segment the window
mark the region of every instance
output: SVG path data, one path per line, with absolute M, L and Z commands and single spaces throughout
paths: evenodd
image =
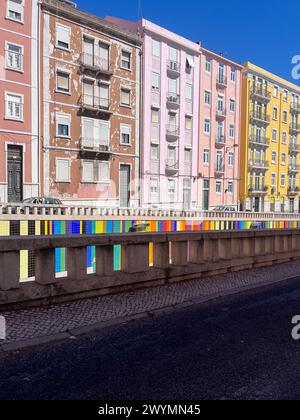
M 152 40 L 152 56 L 155 57 L 160 58 L 161 52 L 161 44 L 160 42 L 156 40 Z
M 186 69 L 187 73 L 191 74 L 193 69 L 195 68 L 195 64 L 194 57 L 187 54 L 186 57 Z
M 61 92 L 62 93 L 69 93 L 70 89 L 70 75 L 67 73 L 61 71 L 57 71 L 57 91 Z
M 281 161 L 282 165 L 286 165 L 286 154 L 284 153 L 282 153 L 282 160 Z
M 71 119 L 70 115 L 57 114 L 56 116 L 57 130 L 56 130 L 58 138 L 59 137 L 70 137 L 70 131 Z
M 192 129 L 193 124 L 192 122 L 192 118 L 188 116 L 186 116 L 185 119 L 185 129 L 189 131 L 193 130 Z
M 283 173 L 281 176 L 281 187 L 284 188 L 285 186 L 285 176 Z
M 277 129 L 273 129 L 272 132 L 272 141 L 275 142 L 277 141 Z
M 279 90 L 278 86 L 274 86 L 274 89 L 273 94 L 274 98 L 278 98 Z
M 59 182 L 70 182 L 70 167 L 71 163 L 69 159 L 57 158 L 56 161 L 56 181 Z
M 128 51 L 122 50 L 121 57 L 121 68 L 129 70 L 131 69 L 131 53 Z
M 23 97 L 19 95 L 10 94 L 6 94 L 6 119 L 22 120 L 23 116 Z
M 93 161 L 84 161 L 82 164 L 82 182 L 97 182 L 98 176 L 98 168 L 95 162 Z
M 109 95 L 109 85 L 101 83 L 99 87 L 100 101 L 100 107 L 102 108 L 109 109 L 110 104 Z
M 276 152 L 273 151 L 272 154 L 272 164 L 276 164 L 276 159 L 277 155 Z
M 159 124 L 160 120 L 160 117 L 159 110 L 155 109 L 151 109 L 151 122 L 154 124 Z
M 283 123 L 287 123 L 288 115 L 287 111 L 283 111 Z
M 158 145 L 151 145 L 150 153 L 151 159 L 151 160 L 155 160 L 155 161 L 159 160 L 159 149 Z
M 153 72 L 152 73 L 152 90 L 158 92 L 160 91 L 160 74 Z
M 273 173 L 271 175 L 271 186 L 274 187 L 276 186 L 276 175 L 277 174 Z
M 110 49 L 109 45 L 103 43 L 99 43 L 99 57 L 100 61 L 99 62 L 101 69 L 108 71 L 110 67 L 110 58 L 109 60 L 110 53 Z M 95 59 L 96 61 L 96 58 Z
M 178 62 L 178 52 L 179 54 L 178 50 L 172 47 L 169 47 L 169 60 L 174 62 Z
M 121 88 L 121 105 L 130 106 L 131 102 L 131 92 L 130 90 L 125 88 Z
M 273 119 L 276 120 L 278 119 L 278 110 L 275 106 L 273 109 Z
M 282 143 L 285 144 L 287 143 L 287 132 L 282 132 Z
M 193 100 L 193 86 L 191 84 L 187 83 L 186 86 L 186 100 L 190 102 Z
M 15 45 L 10 43 L 9 42 L 6 46 L 6 64 L 7 68 L 14 70 L 21 71 L 23 70 L 23 48 L 20 46 Z
M 211 92 L 209 91 L 205 91 L 205 100 L 204 98 L 205 104 L 210 106 L 211 104 Z
M 123 145 L 130 145 L 131 143 L 131 126 L 127 125 L 121 125 L 120 128 L 120 143 Z
M 176 184 L 175 179 L 168 179 L 168 194 L 171 195 L 175 195 L 176 191 Z
M 206 134 L 210 134 L 211 124 L 210 120 L 209 119 L 205 119 L 204 128 L 205 135 Z
M 284 90 L 283 95 L 283 100 L 286 101 L 288 100 L 288 91 L 286 90 Z
M 100 120 L 99 122 L 99 139 L 100 145 L 104 146 L 108 146 L 110 143 L 110 124 L 108 121 Z M 97 138 L 98 136 L 98 135 L 96 136 Z
M 235 100 L 234 99 L 230 99 L 230 112 L 235 112 L 236 106 Z
M 20 22 L 23 22 L 23 18 L 24 10 L 23 12 L 24 5 L 23 0 L 8 0 L 7 18 Z
M 216 192 L 217 194 L 221 194 L 222 190 L 222 182 L 220 181 L 216 181 Z
M 98 181 L 101 182 L 109 182 L 110 178 L 109 173 L 109 162 L 105 161 L 101 161 L 100 163 L 99 161 L 99 168 L 98 166 L 99 171 L 98 172 L 99 176 Z
M 228 165 L 231 167 L 235 166 L 234 165 L 234 153 L 232 152 L 230 152 L 228 156 Z
M 233 194 L 234 185 L 233 181 L 228 181 L 227 191 L 229 194 Z
M 159 190 L 159 183 L 158 178 L 151 178 L 150 181 L 150 191 L 152 196 L 158 196 Z
M 210 153 L 208 149 L 205 149 L 203 153 L 203 161 L 205 165 L 208 165 L 210 161 Z
M 229 128 L 229 136 L 232 140 L 233 139 L 235 138 L 235 126 L 231 124 Z
M 207 73 L 211 73 L 211 60 L 207 57 L 206 56 L 205 66 L 205 70 Z
M 56 46 L 63 49 L 68 50 L 70 49 L 70 43 L 71 29 L 67 27 L 57 24 L 56 27 Z
M 230 78 L 232 82 L 235 82 L 236 80 L 236 70 L 233 68 L 231 68 L 231 73 Z

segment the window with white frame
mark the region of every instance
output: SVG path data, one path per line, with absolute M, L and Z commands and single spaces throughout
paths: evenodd
M 59 182 L 70 182 L 70 173 L 71 161 L 68 159 L 61 158 L 57 158 L 56 161 L 56 181 Z
M 279 108 L 275 107 L 273 109 L 273 119 L 276 120 L 278 119 L 278 109 Z
M 285 176 L 283 173 L 281 176 L 281 187 L 284 188 L 285 186 Z
M 275 142 L 277 141 L 277 129 L 273 129 L 272 132 L 272 141 Z
M 12 70 L 21 71 L 23 70 L 23 47 L 11 43 L 7 43 L 6 46 L 6 67 Z
M 229 194 L 233 194 L 234 190 L 234 185 L 233 181 L 228 181 L 227 187 L 227 191 Z
M 99 140 L 100 146 L 109 146 L 110 142 L 110 125 L 109 121 L 101 120 L 99 122 Z
M 288 116 L 288 112 L 287 111 L 283 111 L 283 123 L 287 123 Z
M 186 99 L 188 102 L 192 102 L 193 98 L 193 85 L 188 83 L 186 85 Z
M 98 175 L 98 181 L 101 182 L 109 182 L 110 178 L 109 171 L 109 162 L 105 161 L 100 161 L 99 163 L 98 170 L 99 168 Z
M 188 131 L 192 131 L 193 125 L 193 121 L 192 117 L 188 116 L 186 116 L 185 119 L 185 129 Z
M 82 182 L 86 183 L 97 182 L 98 176 L 98 165 L 94 163 L 96 162 L 94 161 L 83 161 L 82 164 Z
M 204 133 L 206 134 L 210 134 L 211 127 L 211 123 L 210 119 L 205 119 L 204 126 Z
M 204 165 L 209 165 L 210 159 L 210 151 L 208 149 L 204 149 L 203 154 L 203 161 Z
M 159 190 L 159 182 L 158 178 L 154 178 L 153 176 L 150 180 L 150 188 L 151 196 L 157 198 L 158 198 Z
M 121 68 L 128 70 L 132 69 L 131 68 L 131 52 L 124 50 L 122 50 L 121 57 Z
M 222 192 L 222 182 L 220 181 L 216 181 L 216 192 L 217 194 L 221 194 Z
M 152 56 L 158 58 L 160 58 L 161 52 L 161 43 L 158 41 L 153 39 L 152 42 Z
M 231 68 L 230 78 L 232 82 L 235 82 L 236 80 L 236 70 L 233 68 Z
M 273 173 L 271 175 L 271 186 L 274 187 L 276 186 L 276 175 L 277 174 Z
M 176 183 L 175 179 L 168 179 L 168 192 L 169 196 L 175 196 L 176 192 Z
M 127 146 L 131 144 L 131 126 L 129 125 L 123 125 L 123 123 L 120 127 L 120 143 L 123 145 L 127 145 Z
M 8 0 L 7 3 L 7 18 L 14 20 L 18 22 L 23 22 L 24 18 L 24 0 Z
M 22 120 L 23 116 L 23 97 L 19 95 L 11 94 L 7 93 L 6 96 L 6 119 Z
M 56 87 L 58 92 L 65 93 L 69 93 L 70 91 L 70 74 L 66 72 L 59 70 L 57 70 L 56 77 Z
M 232 139 L 236 138 L 235 137 L 235 125 L 231 124 L 229 128 L 229 137 Z
M 156 92 L 159 92 L 160 90 L 160 74 L 155 72 L 152 72 L 152 90 Z
M 272 164 L 276 164 L 276 161 L 277 155 L 275 151 L 272 151 L 271 160 Z
M 206 58 L 205 63 L 205 70 L 207 73 L 211 73 L 211 58 L 210 60 L 207 56 Z
M 286 101 L 288 100 L 288 91 L 286 90 L 284 90 L 283 95 L 283 100 Z
M 283 131 L 282 134 L 282 144 L 286 144 L 287 142 L 287 132 Z
M 228 157 L 228 166 L 233 167 L 234 165 L 234 154 L 233 152 L 229 152 Z
M 236 103 L 234 99 L 230 99 L 230 112 L 235 112 L 236 108 Z
M 56 46 L 63 49 L 67 50 L 71 49 L 70 48 L 71 28 L 58 24 L 56 26 Z
M 129 89 L 125 88 L 121 88 L 121 105 L 130 106 L 131 104 L 131 91 Z
M 71 117 L 70 115 L 62 114 L 56 114 L 56 133 L 58 137 L 63 137 L 68 138 L 70 137 Z
M 278 98 L 279 90 L 278 86 L 274 86 L 273 93 L 274 98 Z
M 204 100 L 205 104 L 210 106 L 211 104 L 211 92 L 209 91 L 205 91 Z
M 160 117 L 159 110 L 152 108 L 151 111 L 151 120 L 152 124 L 156 124 L 158 125 L 160 121 Z
M 151 145 L 150 152 L 150 154 L 151 160 L 158 161 L 159 159 L 159 146 L 157 145 Z
M 286 165 L 286 154 L 284 153 L 282 153 L 282 157 L 281 162 L 282 165 Z

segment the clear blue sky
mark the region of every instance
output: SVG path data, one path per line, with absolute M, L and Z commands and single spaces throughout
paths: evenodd
M 136 20 L 141 16 L 173 31 L 193 41 L 201 41 L 203 46 L 230 57 L 242 63 L 248 60 L 266 69 L 295 83 L 300 84 L 299 81 L 292 80 L 291 73 L 292 67 L 291 60 L 293 56 L 300 54 L 300 7 L 299 0 L 253 0 L 249 1 L 241 0 L 192 0 L 188 1 L 166 0 L 77 0 L 78 7 L 102 17 L 110 15 L 132 20 Z M 141 5 L 140 12 L 138 5 L 140 1 Z

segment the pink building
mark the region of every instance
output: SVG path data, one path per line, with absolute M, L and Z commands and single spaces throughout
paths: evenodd
M 206 210 L 222 205 L 239 207 L 239 170 L 240 124 L 241 78 L 242 66 L 235 63 L 223 57 L 205 49 L 201 48 L 200 71 L 200 92 L 199 145 L 199 185 L 198 205 L 201 209 Z
M 144 207 L 151 207 L 183 209 L 197 208 L 198 146 L 199 88 L 200 49 L 199 45 L 152 23 L 144 19 L 135 23 L 109 17 L 107 19 L 128 29 L 138 31 L 143 39 L 143 69 L 142 128 L 143 132 L 141 146 L 141 202 Z
M 0 95 L 1 99 L 0 114 L 0 202 L 18 202 L 27 197 L 39 195 L 39 130 L 38 123 L 39 119 L 38 108 L 38 0 L 1 0 L 2 7 L 0 15 Z

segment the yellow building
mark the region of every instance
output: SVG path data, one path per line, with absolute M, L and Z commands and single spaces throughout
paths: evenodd
M 275 212 L 299 212 L 300 206 L 299 202 L 300 198 L 300 125 L 298 125 L 300 109 L 300 91 L 299 87 L 248 62 L 245 65 L 242 83 L 242 106 L 240 178 L 240 198 L 242 209 L 248 211 Z

